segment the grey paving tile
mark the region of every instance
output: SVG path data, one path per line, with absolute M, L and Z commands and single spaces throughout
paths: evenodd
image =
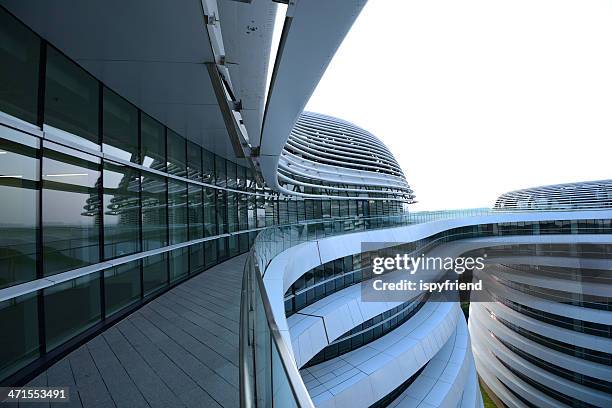
M 106 342 L 103 336 L 98 336 L 89 342 L 87 345 L 90 354 L 94 360 L 111 396 L 118 407 L 123 407 L 128 408 L 135 407 L 148 407 L 149 405 L 128 374 Z
M 50 404 L 59 408 L 146 407 L 239 407 L 238 341 L 240 308 L 239 307 L 243 268 L 246 255 L 231 259 L 185 282 L 146 305 L 70 354 L 33 380 L 32 384 L 70 387 L 71 403 Z M 27 408 L 34 408 L 33 404 L 21 405 Z
M 111 396 L 85 344 L 71 353 L 68 357 L 81 402 L 84 408 L 95 407 L 114 407 L 115 405 Z

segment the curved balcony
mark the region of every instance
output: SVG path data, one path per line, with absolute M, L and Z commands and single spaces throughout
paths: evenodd
M 420 242 L 429 248 L 448 241 L 467 239 L 465 249 L 478 248 L 477 238 L 486 238 L 489 244 L 493 241 L 501 245 L 514 240 L 510 236 L 518 236 L 514 241 L 549 242 L 553 235 L 565 235 L 570 239 L 588 241 L 595 234 L 612 234 L 612 211 L 505 212 L 481 210 L 435 212 L 373 218 L 352 218 L 305 223 L 266 229 L 259 234 L 248 257 L 244 272 L 241 311 L 241 400 L 244 406 L 314 406 L 312 397 L 298 368 L 307 362 L 307 357 L 300 357 L 285 314 L 284 293 L 304 273 L 329 261 L 361 252 L 361 242 Z M 424 379 L 443 375 L 438 362 L 430 367 L 424 360 L 420 370 L 413 371 L 415 378 L 402 378 L 400 383 L 386 394 L 380 392 L 367 404 L 392 396 L 388 402 L 401 406 L 400 401 L 419 395 L 426 397 Z M 478 392 L 470 354 L 464 356 L 462 370 L 468 369 L 469 373 L 459 375 L 465 383 L 462 393 L 457 394 L 457 386 L 448 386 L 444 394 L 436 394 L 443 400 L 454 401 L 462 406 L 481 406 L 482 402 Z M 307 355 L 312 356 L 334 340 L 320 342 Z M 443 359 L 442 348 L 428 360 Z M 351 352 L 355 354 L 363 352 L 359 349 Z M 398 303 L 391 302 L 389 309 Z M 457 378 L 458 371 L 452 371 Z

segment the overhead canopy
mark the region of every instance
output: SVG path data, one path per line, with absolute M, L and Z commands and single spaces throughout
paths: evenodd
M 226 65 L 231 73 L 231 82 L 236 99 L 241 100 L 244 123 L 249 133 L 259 135 L 263 111 L 267 69 L 276 5 L 270 1 L 260 1 L 249 4 L 231 1 L 220 2 L 218 9 L 215 1 L 189 0 L 176 1 L 158 0 L 78 0 L 5 0 L 3 5 L 40 35 L 76 61 L 105 84 L 146 112 L 189 139 L 227 158 L 235 156 L 205 63 L 216 63 L 213 49 L 215 38 L 211 41 L 208 23 L 221 28 Z
M 264 120 L 259 159 L 262 174 L 266 182 L 271 188 L 278 189 L 277 171 L 279 157 L 294 125 L 317 85 L 336 51 L 363 7 L 367 0 L 298 0 L 289 6 L 270 87 Z

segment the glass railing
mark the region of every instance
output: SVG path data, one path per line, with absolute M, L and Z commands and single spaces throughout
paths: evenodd
M 263 282 L 263 277 L 272 259 L 285 250 L 302 243 L 336 235 L 369 230 L 398 227 L 412 224 L 444 219 L 488 215 L 492 213 L 490 209 L 471 209 L 469 210 L 442 211 L 373 217 L 350 217 L 338 219 L 327 219 L 304 222 L 283 226 L 266 228 L 259 233 L 249 253 L 245 266 L 243 281 L 241 306 L 240 359 L 240 387 L 242 407 L 267 407 L 271 406 L 294 407 L 313 407 L 312 402 L 305 387 L 291 353 L 285 344 L 274 318 Z
M 290 351 L 285 343 L 275 320 L 264 284 L 264 276 L 271 261 L 280 253 L 299 244 L 336 235 L 378 229 L 398 227 L 439 220 L 464 218 L 476 216 L 499 215 L 502 211 L 483 208 L 477 209 L 419 212 L 397 215 L 365 218 L 359 217 L 319 220 L 263 229 L 256 238 L 246 261 L 242 288 L 240 332 L 240 390 L 242 407 L 267 407 L 271 406 L 294 407 L 314 407 Z M 501 231 L 494 235 L 524 235 L 523 231 Z M 589 229 L 571 231 L 571 233 L 597 233 Z M 465 238 L 473 237 L 474 233 L 464 234 Z M 608 225 L 604 233 L 612 233 Z M 448 238 L 442 236 L 440 243 Z

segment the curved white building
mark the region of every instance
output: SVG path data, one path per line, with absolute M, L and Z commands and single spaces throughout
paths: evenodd
M 364 198 L 400 201 L 406 203 L 413 203 L 415 197 L 399 165 L 387 147 L 374 135 L 349 122 L 322 114 L 303 112 L 297 121 L 279 159 L 278 180 L 281 191 L 294 195 L 323 198 L 327 197 Z
M 508 246 L 497 252 L 489 252 L 491 264 L 477 274 L 488 291 L 488 298 L 471 302 L 469 325 L 474 355 L 479 376 L 489 390 L 505 405 L 511 407 L 608 407 L 612 404 L 612 318 L 610 282 L 612 247 L 609 242 L 597 242 L 597 235 L 591 235 L 592 242 L 576 243 L 577 227 L 570 222 L 556 225 L 557 232 L 569 238 L 566 244 L 526 245 Z M 577 214 L 586 212 L 584 208 L 603 210 L 609 208 L 612 200 L 605 197 L 612 185 L 608 180 L 533 188 L 505 194 L 498 199 L 496 207 L 502 209 L 550 209 L 564 206 Z
M 495 202 L 494 209 L 507 211 L 516 210 L 570 210 L 591 209 L 612 208 L 612 180 L 601 180 L 599 181 L 592 181 L 551 185 L 518 190 L 506 193 L 500 196 Z

